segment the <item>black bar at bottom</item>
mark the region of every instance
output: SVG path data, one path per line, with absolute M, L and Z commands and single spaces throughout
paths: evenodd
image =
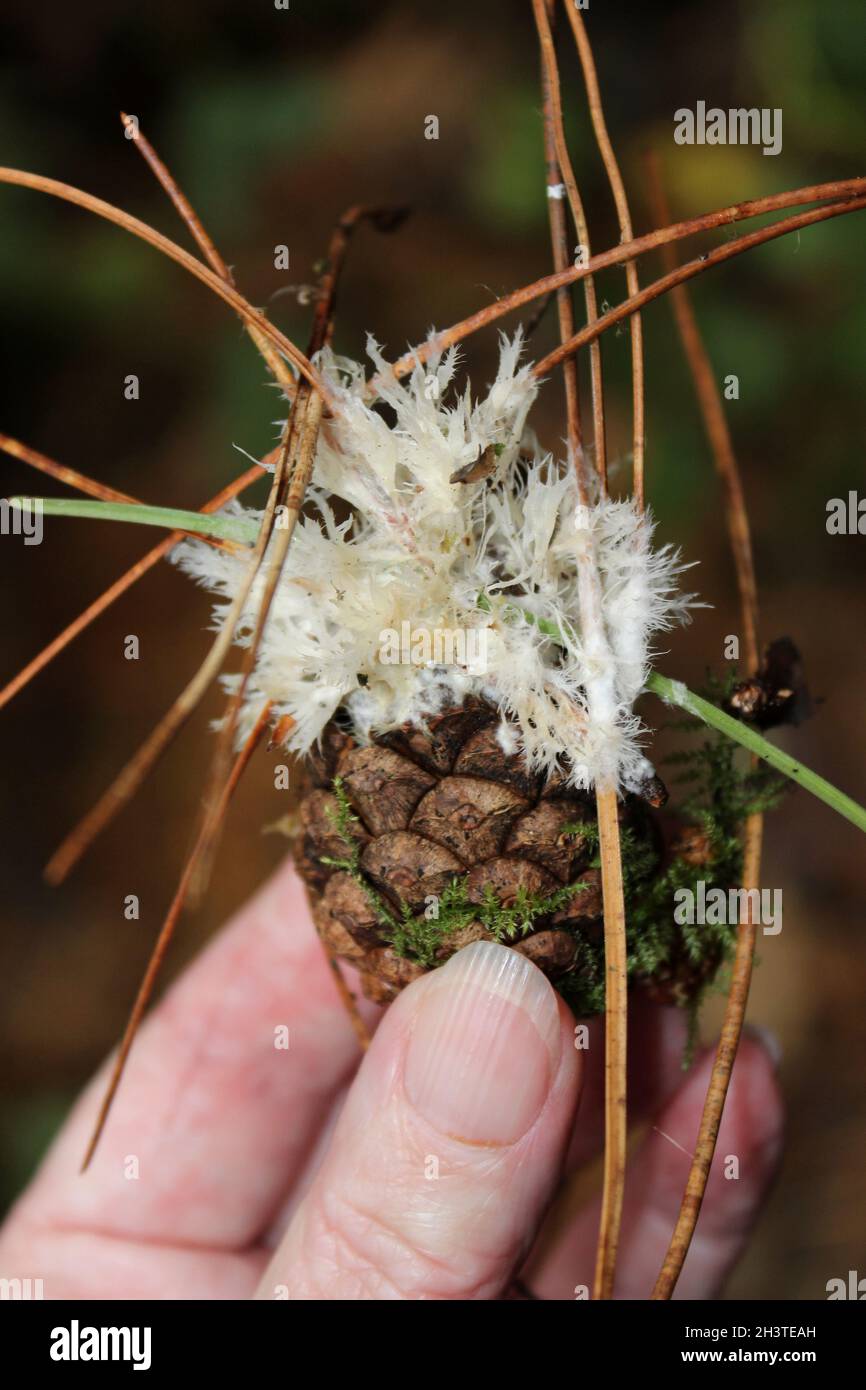
M 697 1370 L 707 1365 L 811 1368 L 826 1376 L 855 1364 L 864 1325 L 851 1300 L 806 1302 L 625 1303 L 505 1303 L 426 1309 L 417 1315 L 391 1306 L 377 1314 L 369 1305 L 327 1304 L 314 1311 L 309 1304 L 166 1302 L 48 1302 L 12 1300 L 0 1303 L 0 1331 L 5 1365 L 15 1365 L 18 1377 L 34 1372 L 62 1380 L 77 1376 L 99 1377 L 100 1371 L 154 1377 L 212 1371 L 223 1379 L 260 1370 L 268 1376 L 330 1376 L 345 1355 L 352 1380 L 371 1374 L 428 1378 L 435 1365 L 465 1375 L 469 1355 L 488 1376 L 500 1363 L 515 1373 L 510 1359 L 519 1348 L 542 1376 L 590 1366 L 663 1374 L 675 1367 Z M 460 1335 L 459 1345 L 446 1336 L 452 1329 Z M 570 1340 L 549 1340 L 557 1332 Z

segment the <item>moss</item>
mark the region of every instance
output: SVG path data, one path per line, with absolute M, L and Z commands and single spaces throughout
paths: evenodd
M 329 819 L 346 847 L 346 857 L 320 856 L 320 862 L 328 866 L 340 869 L 350 874 L 360 886 L 370 902 L 383 928 L 383 936 L 398 929 L 399 924 L 381 897 L 360 869 L 360 843 L 352 830 L 352 824 L 359 824 L 359 818 L 354 814 L 342 778 L 336 776 L 332 782 L 332 789 L 338 805 L 336 810 L 328 810 Z
M 576 883 L 562 888 L 546 896 L 529 894 L 522 888 L 517 892 L 513 906 L 505 907 L 498 900 L 489 884 L 481 903 L 469 902 L 465 878 L 454 878 L 439 898 L 438 909 L 435 916 L 413 916 L 405 903 L 401 921 L 390 929 L 389 941 L 397 953 L 415 959 L 425 966 L 435 965 L 437 953 L 449 936 L 474 921 L 479 921 L 497 942 L 509 942 L 529 935 L 538 919 L 549 916 L 563 906 L 577 893 L 585 890 L 586 884 Z
M 336 811 L 329 810 L 328 814 L 335 829 L 347 845 L 352 848 L 354 856 L 353 861 L 356 865 L 359 852 L 357 839 L 352 830 L 352 826 L 360 824 L 359 819 L 354 813 L 342 778 L 338 776 L 332 780 L 332 791 L 338 804 Z
M 400 919 L 387 929 L 387 938 L 390 944 L 398 955 L 415 960 L 426 967 L 432 967 L 446 930 L 436 919 L 428 919 L 424 915 L 414 916 L 407 903 L 402 903 Z

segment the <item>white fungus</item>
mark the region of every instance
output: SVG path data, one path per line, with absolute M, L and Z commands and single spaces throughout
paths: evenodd
M 340 410 L 321 430 L 307 509 L 294 534 L 244 703 L 238 736 L 249 734 L 264 700 L 294 721 L 286 746 L 297 753 L 309 751 L 338 707 L 345 706 L 360 741 L 480 695 L 494 702 L 508 721 L 499 727 L 503 751 L 522 751 L 531 768 L 563 774 L 574 787 L 586 788 L 604 779 L 623 791 L 636 788 L 652 771 L 640 748 L 644 728 L 632 709 L 648 678 L 652 637 L 687 619 L 693 598 L 676 590 L 682 565 L 674 549 L 652 549 L 653 522 L 629 500 L 580 505 L 574 470 L 541 452 L 526 422 L 537 388 L 517 337 L 502 340 L 498 373 L 484 398 L 453 392 L 457 351 L 438 354 L 397 382 L 372 339 L 367 349 L 379 375 L 379 400 L 394 412 L 390 424 L 365 393 L 363 366 L 327 352 L 318 361 Z M 218 597 L 213 622 L 219 627 L 250 561 L 189 538 L 173 551 L 177 564 Z M 261 568 L 235 636 L 248 645 L 265 582 Z M 486 452 L 494 467 L 475 482 L 451 483 L 450 477 Z M 582 631 L 581 613 L 587 611 L 587 585 L 599 618 Z M 234 502 L 226 511 L 259 519 Z

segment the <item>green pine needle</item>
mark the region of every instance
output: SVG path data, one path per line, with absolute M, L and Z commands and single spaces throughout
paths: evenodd
M 242 517 L 203 513 L 163 507 L 82 499 L 14 497 L 9 499 L 11 506 L 32 511 L 35 507 L 41 514 L 133 523 L 162 527 L 171 530 L 181 530 L 251 545 L 255 542 L 259 528 L 257 523 Z
M 860 829 L 866 832 L 866 809 L 816 773 L 766 739 L 752 727 L 730 716 L 714 704 L 691 691 L 681 682 L 673 680 L 656 672 L 651 672 L 646 686 L 667 704 L 677 706 L 755 754 L 774 768 L 817 797 Z

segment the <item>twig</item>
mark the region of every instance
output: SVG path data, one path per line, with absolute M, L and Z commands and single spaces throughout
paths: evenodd
M 87 1169 L 100 1139 L 122 1076 L 131 1047 L 152 994 L 158 974 L 167 952 L 183 907 L 201 846 L 200 838 L 193 849 L 185 867 L 167 915 L 159 934 L 132 1009 L 112 1072 L 82 1164 L 82 1172 Z M 226 808 L 254 751 L 267 727 L 271 708 L 268 702 L 261 710 L 255 725 L 237 758 L 223 792 L 224 809 Z
M 616 206 L 622 242 L 630 242 L 633 238 L 632 224 L 627 197 L 617 161 L 606 126 L 595 64 L 583 18 L 576 6 L 565 0 L 565 7 L 574 35 L 583 72 L 593 128 Z M 633 492 L 637 506 L 643 511 L 645 491 L 644 467 L 645 453 L 644 369 L 642 325 L 639 313 L 630 318 L 632 362 L 633 426 Z M 637 267 L 632 259 L 624 263 L 629 296 L 639 291 Z

